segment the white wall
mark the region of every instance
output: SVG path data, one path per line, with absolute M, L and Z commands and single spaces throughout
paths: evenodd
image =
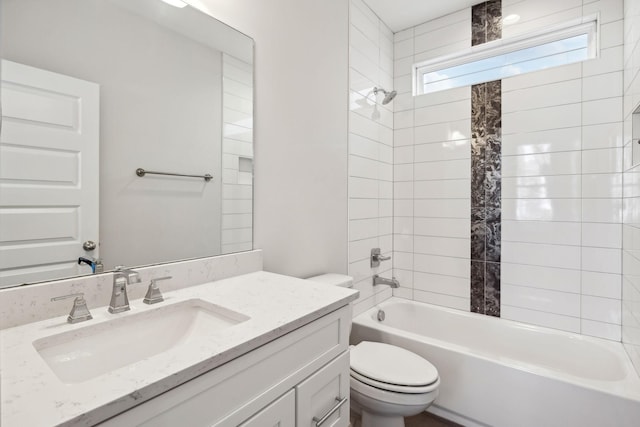
M 624 143 L 624 180 L 623 195 L 624 199 L 623 224 L 623 267 L 622 312 L 622 341 L 636 369 L 640 374 L 640 165 L 633 166 L 630 161 L 632 144 L 638 149 L 638 143 L 632 141 L 632 134 L 636 139 L 640 133 L 640 128 L 632 130 L 631 121 L 632 112 L 640 105 L 640 1 L 634 0 L 625 0 L 624 5 Z
M 537 28 L 600 12 L 600 58 L 503 80 L 503 196 L 502 317 L 620 341 L 621 330 L 621 275 L 622 61 L 622 0 L 572 0 L 564 2 L 547 1 L 541 2 L 508 0 L 503 3 L 503 15 L 521 14 L 520 22 L 504 28 L 503 38 Z
M 470 86 L 413 98 L 411 65 L 471 46 L 471 14 L 469 8 L 408 29 L 395 34 L 395 52 L 394 85 L 399 94 L 394 104 L 394 260 L 394 271 L 401 283 L 401 288 L 394 290 L 394 295 L 468 311 L 470 304 L 470 183 L 471 93 Z
M 370 265 L 371 248 L 380 248 L 383 255 L 388 256 L 392 253 L 393 185 L 393 121 L 392 104 L 382 105 L 384 96 L 381 91 L 377 96 L 372 92 L 375 87 L 392 90 L 393 82 L 393 33 L 361 0 L 350 0 L 349 46 L 349 258 L 349 274 L 354 278 L 355 286 L 360 292 L 360 297 L 354 308 L 354 316 L 371 307 L 378 301 L 388 298 L 391 294 L 387 285 L 373 285 L 372 276 L 377 273 L 384 277 L 392 278 L 392 260 L 382 262 L 380 266 L 372 269 Z
M 301 277 L 327 272 L 347 273 L 347 178 L 348 0 L 315 1 L 311 0 L 198 0 L 197 4 L 212 15 L 255 39 L 255 150 L 254 247 L 264 249 L 264 266 L 266 270 Z

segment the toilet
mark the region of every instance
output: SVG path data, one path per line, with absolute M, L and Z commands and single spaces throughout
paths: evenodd
M 420 356 L 403 348 L 383 343 L 365 341 L 350 347 L 350 382 L 351 408 L 362 416 L 362 427 L 404 427 L 404 417 L 416 415 L 426 410 L 437 397 L 440 382 L 437 370 L 432 364 Z M 325 274 L 307 279 L 313 281 L 335 286 L 352 287 L 353 279 L 349 276 L 337 274 Z

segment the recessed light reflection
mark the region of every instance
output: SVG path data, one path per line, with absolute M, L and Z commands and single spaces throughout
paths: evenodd
M 503 26 L 506 25 L 510 25 L 514 24 L 520 20 L 520 15 L 515 14 L 511 14 L 503 18 Z
M 450 133 L 449 138 L 451 140 L 456 140 L 467 139 L 466 135 L 465 135 L 459 131 L 455 130 L 454 131 Z
M 180 0 L 160 0 L 163 1 L 165 3 L 178 8 L 184 8 L 188 4 Z

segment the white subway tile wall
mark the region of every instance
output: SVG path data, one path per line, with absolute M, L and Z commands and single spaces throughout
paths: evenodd
M 640 105 L 640 1 L 624 1 L 624 19 L 623 32 L 624 46 L 622 55 L 624 63 L 623 83 L 624 93 L 623 115 L 624 119 L 624 171 L 622 191 L 624 203 L 622 233 L 623 245 L 622 258 L 623 270 L 622 293 L 622 341 L 638 373 L 640 374 L 640 165 L 633 166 L 631 160 L 632 130 L 631 124 L 633 111 Z M 584 325 L 600 332 L 602 323 Z M 612 282 L 609 287 L 610 292 L 618 292 Z M 635 128 L 634 133 L 640 130 Z
M 536 0 L 503 0 L 503 16 L 518 14 L 521 20 L 502 29 L 504 38 L 600 12 L 601 24 L 601 52 L 597 59 L 503 80 L 502 275 L 502 316 L 506 318 L 616 340 L 621 340 L 621 286 L 623 130 L 622 99 L 623 91 L 622 0 Z M 471 18 L 469 8 L 394 34 L 394 84 L 399 93 L 394 105 L 394 273 L 403 280 L 395 295 L 469 311 L 470 135 L 470 87 L 460 88 L 413 98 L 411 64 L 471 46 Z
M 379 268 L 372 269 L 370 265 L 371 248 L 380 247 L 383 255 L 391 255 L 393 246 L 393 231 L 394 156 L 400 159 L 407 154 L 399 147 L 394 151 L 393 138 L 394 115 L 390 104 L 382 105 L 382 92 L 376 96 L 373 92 L 374 87 L 393 90 L 393 33 L 361 0 L 350 0 L 349 77 L 350 86 L 349 103 L 349 274 L 354 277 L 354 287 L 360 291 L 360 297 L 354 305 L 354 315 L 359 314 L 392 295 L 389 287 L 384 285 L 373 286 L 372 277 L 376 273 L 390 278 L 393 274 L 391 261 L 382 262 Z M 401 192 L 409 190 L 400 185 L 394 190 Z
M 631 112 L 640 102 L 639 5 L 619 0 L 502 0 L 503 16 L 519 14 L 520 20 L 503 28 L 503 39 L 599 12 L 601 25 L 599 58 L 506 79 L 502 83 L 503 138 L 502 147 L 502 314 L 504 318 L 615 340 L 622 338 L 636 365 L 640 366 L 640 234 L 640 168 L 631 168 L 625 156 L 631 145 Z M 402 285 L 392 295 L 469 311 L 470 299 L 470 169 L 471 89 L 464 87 L 413 98 L 411 64 L 471 47 L 471 14 L 468 8 L 394 34 L 392 46 L 390 31 L 361 0 L 351 0 L 350 81 L 350 272 L 362 294 L 354 312 L 362 312 L 385 297 L 390 290 L 372 288 L 369 247 L 380 246 L 386 255 L 393 246 L 393 273 Z M 386 107 L 374 102 L 371 90 L 375 85 L 399 91 L 395 100 Z M 380 272 L 391 276 L 388 264 Z
M 394 34 L 394 83 L 400 102 L 394 101 L 394 142 L 396 149 L 394 153 L 394 272 L 400 283 L 400 288 L 392 290 L 394 295 L 468 311 L 470 304 L 470 171 L 471 87 L 458 88 L 418 97 L 412 95 L 411 67 L 413 63 L 471 47 L 471 9 L 466 9 Z
M 223 188 L 222 237 L 221 248 L 223 253 L 239 252 L 252 249 L 252 229 L 253 152 L 252 138 L 253 130 L 253 66 L 223 53 L 223 153 L 222 178 Z
M 622 108 L 623 83 L 622 38 L 623 1 L 619 0 L 516 1 L 503 0 L 503 15 L 520 14 L 519 22 L 503 27 L 503 38 L 567 20 L 600 12 L 601 50 L 599 58 L 580 63 L 519 76 L 503 80 L 503 186 L 502 317 L 619 341 L 621 336 L 622 158 L 623 137 Z

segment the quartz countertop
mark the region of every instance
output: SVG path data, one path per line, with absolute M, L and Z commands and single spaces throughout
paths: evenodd
M 106 306 L 92 309 L 93 320 L 72 324 L 66 323 L 66 316 L 53 318 L 0 331 L 1 425 L 7 427 L 70 426 L 91 426 L 114 416 L 315 320 L 353 301 L 359 293 L 355 290 L 329 286 L 286 276 L 261 271 L 165 293 L 163 303 L 150 306 L 139 300 L 130 301 L 131 310 L 120 314 L 109 314 Z M 37 352 L 33 344 L 38 339 L 80 329 L 116 318 L 122 318 L 152 310 L 163 304 L 171 304 L 192 299 L 199 299 L 243 314 L 250 319 L 225 329 L 206 334 L 196 341 L 192 340 L 161 353 L 80 383 L 66 384 L 61 381 Z

